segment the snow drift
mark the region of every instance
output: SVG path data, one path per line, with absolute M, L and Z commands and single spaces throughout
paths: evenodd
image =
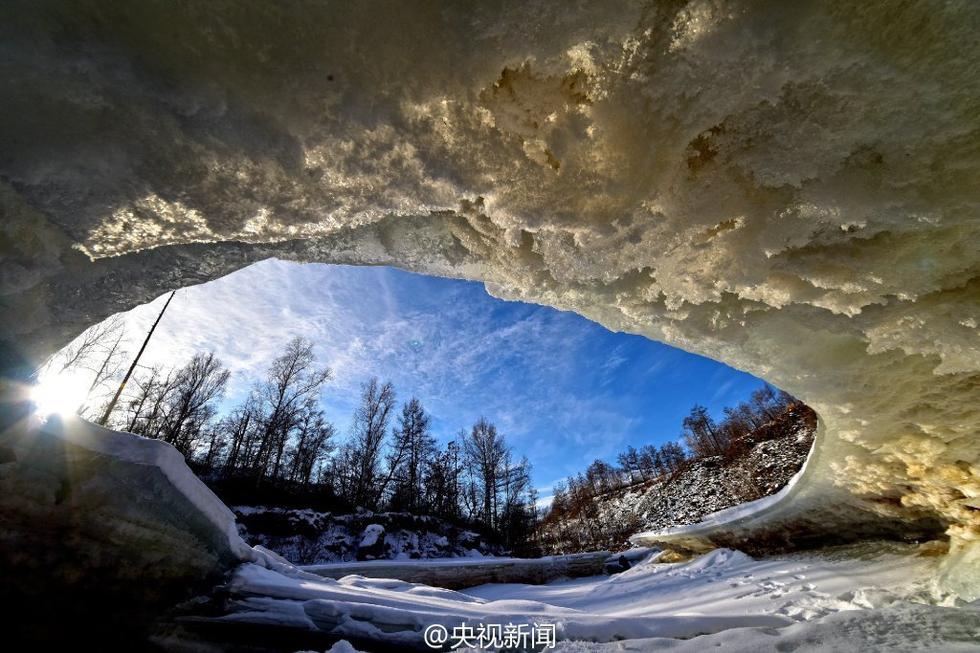
M 677 639 L 737 629 L 727 643 L 793 640 L 837 629 L 830 641 L 874 651 L 909 641 L 976 651 L 976 610 L 935 583 L 940 562 L 929 547 L 871 544 L 862 547 L 757 561 L 740 552 L 720 549 L 684 564 L 657 564 L 649 555 L 624 573 L 535 585 L 485 585 L 460 592 L 397 580 L 348 575 L 336 580 L 307 573 L 262 548 L 248 548 L 235 532 L 233 515 L 190 471 L 169 444 L 103 429 L 74 419 L 21 431 L 10 456 L 0 467 L 0 513 L 6 518 L 1 551 L 5 594 L 21 592 L 8 635 L 16 643 L 25 624 L 90 637 L 99 632 L 103 646 L 149 627 L 157 645 L 177 650 L 241 640 L 279 650 L 294 642 L 313 642 L 321 649 L 341 637 L 376 648 L 421 648 L 424 627 L 438 623 L 451 629 L 462 624 L 554 624 L 559 639 L 576 651 L 587 642 L 638 640 L 637 646 L 653 646 L 646 638 Z M 452 566 L 467 563 L 463 560 L 403 564 Z M 68 609 L 76 602 L 87 622 L 76 621 Z M 868 612 L 859 618 L 838 616 L 853 609 Z M 503 559 L 504 565 L 541 563 Z M 15 542 L 26 549 L 17 561 Z M 380 527 L 365 531 L 380 538 Z

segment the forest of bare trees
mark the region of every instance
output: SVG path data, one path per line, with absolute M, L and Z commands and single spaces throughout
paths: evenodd
M 312 341 L 297 337 L 289 341 L 243 400 L 220 416 L 216 413 L 231 374 L 211 351 L 199 353 L 182 365 L 168 369 L 158 366 L 139 369 L 126 386 L 122 399 L 111 412 L 108 426 L 172 444 L 207 483 L 229 503 L 266 503 L 340 511 L 366 510 L 402 511 L 464 523 L 496 539 L 506 547 L 527 551 L 533 547 L 538 519 L 537 498 L 526 457 L 518 460 L 495 425 L 484 417 L 440 446 L 431 432 L 432 419 L 418 398 L 410 397 L 399 406 L 394 385 L 371 378 L 363 384 L 347 437 L 341 437 L 320 406 L 320 394 L 332 376 L 331 370 L 317 364 Z M 777 418 L 794 399 L 764 384 L 746 402 L 724 409 L 724 418 L 716 422 L 704 406 L 695 405 L 683 420 L 681 440 L 628 448 L 617 456 L 615 465 L 597 459 L 582 472 L 557 485 L 545 523 L 574 516 L 588 518 L 599 496 L 622 488 L 675 475 L 692 461 L 715 456 L 732 459 L 744 451 L 746 435 Z M 124 357 L 122 323 L 110 320 L 87 333 L 52 362 L 54 373 L 78 368 L 95 375 L 92 389 L 118 376 Z M 105 408 L 84 404 L 78 412 L 91 418 Z
M 412 396 L 399 406 L 394 385 L 373 378 L 364 383 L 349 431 L 343 439 L 320 406 L 320 393 L 332 376 L 331 370 L 316 363 L 312 341 L 294 337 L 243 400 L 220 416 L 216 412 L 229 380 L 229 373 L 212 352 L 198 353 L 183 365 L 168 370 L 158 366 L 137 370 L 109 419 L 108 426 L 170 443 L 182 453 L 197 473 L 226 500 L 237 503 L 285 503 L 328 510 L 389 510 L 431 515 L 474 527 L 509 548 L 526 550 L 535 533 L 536 499 L 527 459 L 517 459 L 493 423 L 484 417 L 441 447 L 431 432 L 431 418 L 418 398 Z

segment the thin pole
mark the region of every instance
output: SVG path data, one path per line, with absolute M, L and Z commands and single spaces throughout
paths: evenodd
M 119 386 L 113 398 L 98 423 L 104 427 L 107 421 L 126 385 L 138 362 L 153 334 L 156 327 L 174 296 L 176 291 L 172 291 L 156 320 L 151 327 L 140 349 Z

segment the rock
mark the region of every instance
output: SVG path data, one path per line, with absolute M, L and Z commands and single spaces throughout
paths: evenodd
M 502 548 L 484 542 L 479 535 L 434 517 L 395 512 L 377 513 L 362 511 L 344 515 L 266 506 L 234 506 L 242 536 L 248 543 L 269 548 L 296 564 L 316 564 L 366 559 L 399 558 L 421 559 L 465 556 L 473 549 L 486 554 L 500 554 Z M 378 537 L 372 545 L 366 537 L 369 530 Z
M 357 560 L 372 560 L 385 557 L 386 544 L 384 535 L 385 531 L 384 527 L 379 524 L 371 524 L 367 526 L 362 534 L 357 550 Z
M 692 461 L 676 474 L 611 491 L 595 499 L 596 519 L 601 526 L 598 530 L 580 519 L 563 520 L 545 527 L 543 543 L 547 551 L 564 552 L 601 547 L 622 547 L 636 532 L 661 530 L 696 523 L 712 514 L 778 491 L 797 474 L 806 461 L 816 430 L 816 417 L 808 408 L 790 408 L 781 419 L 755 431 L 756 444 L 748 447 L 734 459 L 714 456 Z M 788 422 L 792 428 L 779 428 Z

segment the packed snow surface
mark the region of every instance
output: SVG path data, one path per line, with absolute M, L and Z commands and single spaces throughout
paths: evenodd
M 668 645 L 692 647 L 695 643 L 675 641 L 710 634 L 715 642 L 756 645 L 761 637 L 770 642 L 804 640 L 807 633 L 828 633 L 826 650 L 858 641 L 864 650 L 894 650 L 887 647 L 927 643 L 947 650 L 980 651 L 980 607 L 965 605 L 954 607 L 955 599 L 937 592 L 932 581 L 938 559 L 916 554 L 914 547 L 877 545 L 758 560 L 733 550 L 720 549 L 684 563 L 660 564 L 648 559 L 620 574 L 554 582 L 546 585 L 486 585 L 459 592 L 398 581 L 350 576 L 337 580 L 320 579 L 295 570 L 288 576 L 250 563 L 241 566 L 230 583 L 231 610 L 219 620 L 317 630 L 357 641 L 371 640 L 403 645 L 419 644 L 423 629 L 430 624 L 442 624 L 449 630 L 461 624 L 554 623 L 559 641 L 619 642 L 599 650 L 650 650 Z M 566 651 L 594 650 L 580 643 L 565 643 Z

